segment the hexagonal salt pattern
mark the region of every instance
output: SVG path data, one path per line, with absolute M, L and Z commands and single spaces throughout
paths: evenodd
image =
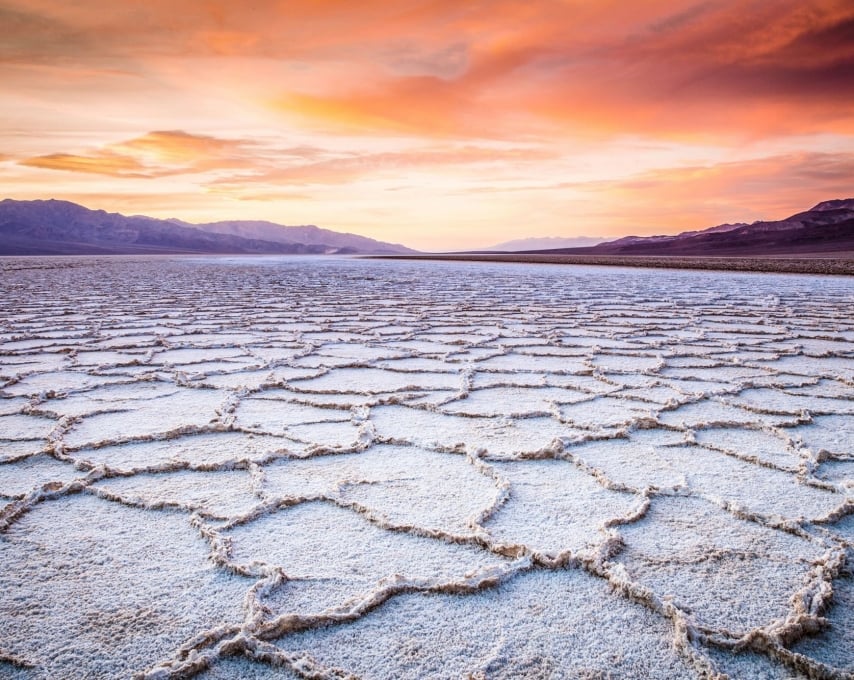
M 854 469 L 852 387 L 854 284 L 850 279 L 602 268 L 285 258 L 83 258 L 0 259 L 3 288 L 0 319 L 0 676 L 23 680 L 64 677 L 230 678 L 851 678 Z

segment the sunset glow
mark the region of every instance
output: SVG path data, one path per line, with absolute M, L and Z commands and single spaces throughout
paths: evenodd
M 734 221 L 782 218 L 824 199 L 854 196 L 854 6 L 846 0 L 675 3 L 647 0 L 632 3 L 588 0 L 339 2 L 303 0 L 242 4 L 224 1 L 138 2 L 11 0 L 0 4 L 3 32 L 0 42 L 1 198 L 60 198 L 111 211 L 197 221 L 264 219 L 289 224 L 313 224 L 424 249 L 474 248 L 525 236 L 617 236 L 671 233 Z

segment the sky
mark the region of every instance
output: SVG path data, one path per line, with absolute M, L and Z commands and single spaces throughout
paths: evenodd
M 20 199 L 59 198 L 110 211 L 198 222 L 233 219 L 264 219 L 287 224 L 314 224 L 428 250 L 474 248 L 522 237 L 651 235 L 703 228 L 722 223 L 782 218 L 827 199 L 854 197 L 854 5 L 848 0 L 662 2 L 658 0 L 292 0 L 237 3 L 230 0 L 75 0 L 0 0 L 0 197 Z

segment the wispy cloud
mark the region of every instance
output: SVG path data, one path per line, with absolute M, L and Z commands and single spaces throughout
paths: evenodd
M 783 218 L 807 208 L 826 197 L 848 196 L 852 193 L 851 179 L 854 175 L 854 153 L 795 153 L 735 162 L 728 162 L 699 166 L 683 166 L 659 169 L 638 174 L 625 180 L 570 183 L 563 185 L 562 189 L 573 189 L 600 206 L 590 210 L 606 221 L 621 219 L 628 213 L 632 215 L 632 231 L 645 234 L 697 229 L 727 222 Z M 627 221 L 623 221 L 623 230 L 630 228 Z
M 254 144 L 242 140 L 224 139 L 178 131 L 153 131 L 139 137 L 105 146 L 86 153 L 56 153 L 28 158 L 20 161 L 21 165 L 46 169 L 107 175 L 116 177 L 157 178 L 179 174 L 204 172 L 214 170 L 254 167 L 257 158 L 253 153 Z
M 20 164 L 26 166 L 45 169 L 98 174 L 116 177 L 127 177 L 142 178 L 158 176 L 131 156 L 113 153 L 109 151 L 99 151 L 90 156 L 58 153 L 35 157 L 23 160 Z
M 248 174 L 229 176 L 213 181 L 212 185 L 229 186 L 287 185 L 296 186 L 319 184 L 342 184 L 365 178 L 384 176 L 396 177 L 417 170 L 431 169 L 444 172 L 510 163 L 516 164 L 535 163 L 556 158 L 560 155 L 547 149 L 533 147 L 495 148 L 464 145 L 439 147 L 434 146 L 422 147 L 400 152 L 329 154 L 327 159 L 311 162 L 283 163 Z

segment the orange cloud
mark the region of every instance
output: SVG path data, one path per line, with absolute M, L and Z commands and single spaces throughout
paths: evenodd
M 245 201 L 276 202 L 283 201 L 307 201 L 313 199 L 310 194 L 294 192 L 274 191 L 270 192 L 263 192 L 240 194 L 234 195 L 238 200 Z M 228 191 L 223 193 L 229 194 Z
M 340 184 L 383 175 L 394 175 L 428 169 L 445 173 L 468 168 L 507 164 L 533 164 L 558 158 L 554 151 L 537 147 L 493 148 L 467 145 L 456 147 L 427 147 L 398 152 L 372 153 L 354 153 L 335 156 L 315 162 L 289 164 L 250 174 L 222 178 L 211 182 L 210 186 L 240 192 L 249 190 L 260 185 L 285 185 L 298 186 L 316 184 Z
M 397 133 L 505 138 L 533 132 L 554 136 L 561 127 L 583 133 L 642 133 L 672 137 L 721 135 L 747 137 L 822 131 L 832 124 L 837 130 L 854 131 L 854 8 L 844 2 L 757 4 L 748 22 L 739 3 L 706 4 L 670 16 L 656 3 L 641 3 L 641 9 L 628 12 L 629 25 L 616 19 L 619 31 L 603 29 L 602 20 L 612 8 L 583 15 L 591 29 L 588 34 L 572 21 L 579 13 L 560 9 L 553 16 L 554 3 L 540 2 L 541 10 L 512 25 L 497 13 L 492 22 L 480 16 L 483 36 L 468 43 L 466 68 L 458 75 L 447 77 L 432 75 L 375 77 L 371 82 L 335 87 L 335 91 L 290 92 L 273 102 L 278 109 L 344 132 Z
M 0 49 L 0 61 L 50 63 L 68 67 L 119 68 L 144 78 L 153 58 L 210 59 L 212 68 L 233 58 L 271 60 L 318 72 L 310 81 L 283 73 L 270 82 L 272 107 L 316 129 L 353 133 L 509 138 L 525 135 L 641 133 L 668 137 L 726 135 L 751 138 L 827 129 L 854 131 L 854 7 L 846 0 L 758 0 L 747 8 L 737 0 L 702 2 L 678 9 L 663 0 L 566 2 L 561 0 L 495 0 L 489 3 L 461 3 L 454 0 L 366 0 L 356 3 L 305 0 L 259 3 L 250 10 L 223 0 L 187 0 L 178 6 L 165 0 L 124 3 L 120 11 L 104 2 L 62 3 L 57 0 L 13 0 L 0 12 L 9 38 Z M 248 82 L 259 76 L 246 70 Z
M 217 169 L 234 169 L 254 165 L 250 149 L 252 145 L 244 141 L 224 139 L 201 135 L 195 135 L 181 131 L 154 131 L 140 137 L 109 145 L 86 154 L 57 153 L 34 157 L 20 161 L 21 165 L 38 168 L 99 174 L 120 177 L 153 178 L 186 173 L 194 173 Z
M 133 158 L 109 152 L 104 151 L 91 156 L 85 156 L 59 153 L 31 158 L 20 162 L 23 165 L 36 168 L 107 175 L 119 177 L 135 177 L 139 178 L 151 176 L 146 168 Z
M 580 197 L 578 210 L 588 215 L 587 219 L 607 226 L 604 232 L 615 235 L 671 233 L 675 231 L 700 229 L 728 222 L 784 218 L 829 197 L 847 197 L 852 193 L 851 179 L 854 175 L 854 153 L 795 153 L 744 161 L 695 166 L 665 168 L 641 173 L 625 180 L 569 183 L 560 184 L 559 189 L 574 190 Z
M 140 137 L 117 144 L 112 147 L 115 151 L 152 158 L 156 162 L 169 166 L 187 167 L 197 171 L 211 168 L 243 166 L 251 157 L 251 149 L 254 145 L 244 140 L 223 139 L 205 135 L 192 134 L 180 130 L 176 131 L 154 131 Z
M 471 54 L 469 68 L 457 78 L 448 79 L 435 75 L 417 75 L 377 79 L 373 85 L 349 88 L 343 87 L 335 94 L 316 94 L 290 93 L 272 101 L 272 106 L 279 111 L 297 116 L 310 125 L 347 132 L 366 132 L 372 134 L 400 133 L 436 137 L 486 138 L 507 136 L 507 122 L 519 116 L 518 104 L 522 103 L 513 96 L 514 84 L 509 81 L 514 71 L 535 57 L 535 52 L 525 47 L 508 49 L 497 49 L 481 55 Z

